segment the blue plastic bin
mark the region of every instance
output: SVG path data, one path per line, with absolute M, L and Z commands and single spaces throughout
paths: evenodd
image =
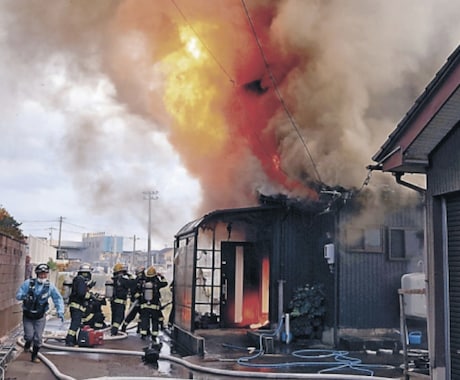
M 420 331 L 414 331 L 409 333 L 409 344 L 415 344 L 413 345 L 421 344 L 422 336 L 422 332 Z

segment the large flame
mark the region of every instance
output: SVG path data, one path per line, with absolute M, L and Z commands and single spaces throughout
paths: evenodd
M 212 109 L 212 105 L 219 96 L 219 92 L 217 84 L 213 78 L 218 74 L 214 63 L 193 30 L 205 30 L 208 25 L 195 25 L 193 29 L 183 25 L 178 27 L 178 33 L 182 44 L 179 49 L 166 56 L 162 62 L 167 72 L 167 76 L 164 97 L 165 106 L 173 119 L 171 134 L 171 140 L 182 152 L 192 156 L 211 158 L 219 155 L 228 143 L 228 131 L 222 114 Z M 193 171 L 198 175 L 200 168 L 191 166 Z
M 245 60 L 238 57 L 232 64 L 235 79 L 227 80 L 216 58 L 201 41 L 200 36 L 206 36 L 207 40 L 212 42 L 212 35 L 219 32 L 219 25 L 203 22 L 190 25 L 183 24 L 176 26 L 180 42 L 177 49 L 163 58 L 162 64 L 167 74 L 164 96 L 165 107 L 173 119 L 170 137 L 172 142 L 181 153 L 190 171 L 200 178 L 205 186 L 211 185 L 211 190 L 220 193 L 222 188 L 233 189 L 238 181 L 242 171 L 246 171 L 249 165 L 258 164 L 265 174 L 266 181 L 281 189 L 301 188 L 299 183 L 287 177 L 282 168 L 277 139 L 273 128 L 270 128 L 270 120 L 280 109 L 281 105 L 271 83 L 267 82 L 265 64 L 253 38 L 246 48 Z M 244 189 L 235 189 L 239 194 L 235 193 L 229 201 L 220 196 L 219 206 L 236 206 L 235 199 L 239 198 L 242 204 L 255 202 L 255 187 L 260 186 L 255 177 L 253 183 L 249 177 Z

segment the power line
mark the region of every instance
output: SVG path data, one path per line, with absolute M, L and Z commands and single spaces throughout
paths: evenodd
M 185 15 L 175 1 L 176 0 L 170 0 L 182 17 L 188 26 L 196 36 L 205 49 L 206 49 L 212 58 L 222 71 L 234 85 L 237 85 L 235 81 L 223 66 L 207 45 L 202 39 L 200 36 L 190 23 Z
M 258 37 L 251 17 L 248 9 L 246 5 L 245 0 L 241 0 L 241 2 L 248 20 L 254 37 L 257 44 L 266 68 L 269 74 L 270 79 L 274 87 L 275 92 L 279 100 L 289 119 L 292 126 L 296 132 L 311 162 L 316 175 L 319 182 L 322 183 L 316 164 L 300 131 L 280 92 L 276 81 L 270 68 L 262 46 Z

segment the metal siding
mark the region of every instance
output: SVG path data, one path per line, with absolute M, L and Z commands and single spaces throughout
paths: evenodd
M 430 195 L 434 196 L 456 191 L 460 188 L 460 151 L 458 148 L 460 145 L 460 130 L 458 123 L 453 131 L 449 136 L 433 153 L 430 160 L 430 168 L 427 173 L 427 187 L 429 190 Z
M 409 207 L 387 213 L 384 220 L 373 222 L 384 226 L 384 249 L 382 253 L 354 252 L 348 252 L 343 245 L 340 250 L 339 271 L 339 328 L 367 329 L 386 328 L 399 328 L 399 305 L 397 291 L 400 286 L 401 276 L 409 271 L 414 259 L 419 262 L 423 256 L 423 244 L 412 260 L 395 261 L 389 260 L 386 241 L 388 227 L 399 227 L 419 229 L 423 229 L 423 209 L 419 207 Z M 342 226 L 353 219 L 345 214 L 342 218 Z M 346 232 L 341 230 L 341 234 Z
M 451 372 L 451 378 L 460 378 L 460 358 L 458 354 L 460 347 L 460 257 L 460 192 L 447 198 L 447 224 L 448 246 L 448 261 L 449 283 L 449 306 L 450 328 L 450 350 Z
M 458 87 L 442 107 L 429 122 L 429 127 L 424 128 L 417 137 L 406 150 L 404 153 L 405 157 L 404 160 L 416 160 L 425 161 L 432 150 L 444 138 L 460 119 L 460 87 Z
M 334 312 L 334 300 L 333 295 L 334 277 L 329 271 L 326 261 L 323 256 L 321 237 L 324 233 L 321 226 L 316 216 L 306 213 L 291 211 L 288 216 L 283 218 L 281 222 L 281 258 L 278 264 L 280 268 L 280 277 L 271 280 L 277 284 L 278 279 L 285 280 L 284 287 L 284 309 L 286 310 L 295 290 L 308 284 L 322 283 L 325 287 L 327 312 L 326 319 L 326 324 L 332 324 Z

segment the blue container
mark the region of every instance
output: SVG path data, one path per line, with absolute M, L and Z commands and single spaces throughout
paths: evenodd
M 409 333 L 409 344 L 415 344 L 413 345 L 421 344 L 422 336 L 422 335 L 421 331 L 414 331 Z

